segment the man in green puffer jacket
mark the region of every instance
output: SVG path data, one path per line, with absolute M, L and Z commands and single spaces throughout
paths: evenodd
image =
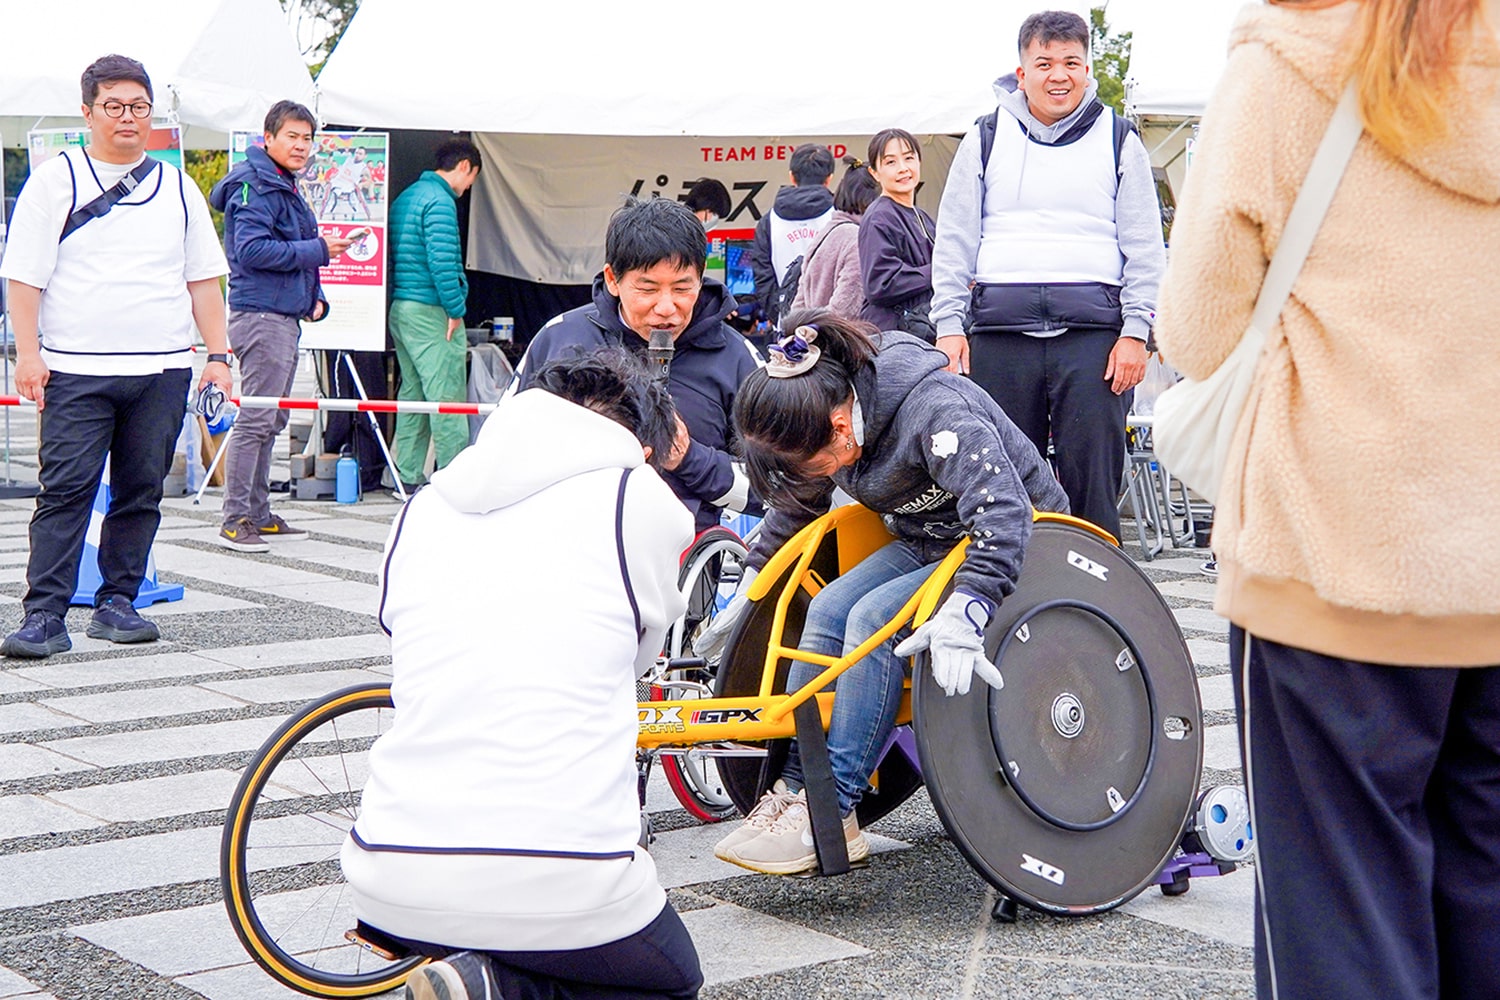
M 392 204 L 391 233 L 393 299 L 388 319 L 401 371 L 400 401 L 460 401 L 466 398 L 465 363 L 467 340 L 462 329 L 468 291 L 455 203 L 473 184 L 483 163 L 478 149 L 468 140 L 454 139 L 437 147 L 436 169 L 423 172 Z M 429 438 L 435 442 L 437 469 L 445 466 L 470 442 L 467 417 L 402 413 L 397 417 L 395 455 L 398 475 L 409 491 L 422 481 Z

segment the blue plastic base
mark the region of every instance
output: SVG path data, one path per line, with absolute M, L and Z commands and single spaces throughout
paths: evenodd
M 96 545 L 86 539 L 80 558 L 75 592 L 70 601 L 70 606 L 94 607 L 96 594 L 103 582 L 98 566 L 98 550 Z M 147 571 L 132 606 L 142 609 L 156 603 L 181 600 L 186 592 L 182 584 L 162 584 L 157 580 L 154 561 L 148 554 Z M 101 519 L 108 508 L 110 494 L 108 484 L 101 483 L 95 500 L 92 518 Z

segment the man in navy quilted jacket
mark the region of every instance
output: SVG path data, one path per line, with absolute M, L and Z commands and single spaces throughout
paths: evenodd
M 475 182 L 482 164 L 480 151 L 468 140 L 452 139 L 436 149 L 436 169 L 426 171 L 393 202 L 390 234 L 393 292 L 389 323 L 401 372 L 398 400 L 460 401 L 466 399 L 465 360 L 467 341 L 463 328 L 468 288 L 458 227 L 457 202 Z M 395 459 L 400 480 L 410 489 L 422 482 L 429 439 L 435 445 L 437 469 L 446 466 L 469 442 L 469 425 L 465 416 L 399 414 L 395 434 Z
M 286 396 L 295 374 L 301 321 L 319 321 L 327 315 L 328 304 L 321 287 L 318 269 L 345 251 L 353 241 L 320 235 L 316 219 L 297 188 L 296 177 L 311 156 L 315 125 L 311 110 L 290 100 L 274 104 L 265 118 L 264 146 L 249 146 L 245 156 L 211 192 L 210 203 L 224 214 L 224 245 L 229 264 L 229 342 L 240 368 L 242 394 L 250 396 Z M 286 410 L 250 409 L 238 414 L 226 461 L 223 517 L 218 543 L 236 552 L 264 552 L 269 548 L 266 539 L 299 539 L 307 535 L 270 512 L 269 473 L 273 443 L 290 416 Z

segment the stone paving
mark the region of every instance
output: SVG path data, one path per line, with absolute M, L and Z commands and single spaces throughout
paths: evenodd
M 389 676 L 389 645 L 375 622 L 380 547 L 398 504 L 381 494 L 350 506 L 276 499 L 277 512 L 313 533 L 307 541 L 279 543 L 267 556 L 231 554 L 215 546 L 219 491 L 211 491 L 200 507 L 187 498 L 167 500 L 154 554 L 160 577 L 186 586 L 184 600 L 151 608 L 164 637 L 148 647 L 118 647 L 84 637 L 86 610 L 68 615 L 74 650 L 41 662 L 0 660 L 0 998 L 76 1000 L 104 997 L 252 1000 L 295 996 L 250 964 L 228 926 L 218 892 L 218 845 L 225 806 L 249 754 L 299 704 L 328 691 Z M 652 854 L 698 946 L 708 978 L 704 998 L 1018 997 L 1251 997 L 1252 871 L 1194 881 L 1191 893 L 1171 900 L 1152 890 L 1104 916 L 1065 921 L 1024 911 L 1013 926 L 990 920 L 994 893 L 957 854 L 922 791 L 873 828 L 877 853 L 869 866 L 838 879 L 779 879 L 753 875 L 713 859 L 711 847 L 723 829 L 695 824 L 657 777 L 647 803 L 661 830 Z M 1239 782 L 1224 622 L 1211 611 L 1212 582 L 1198 572 L 1206 553 L 1177 549 L 1143 566 L 1175 610 L 1199 670 L 1206 728 L 1205 785 Z M 30 500 L 0 501 L 0 619 L 8 630 L 21 610 Z M 34 479 L 34 434 L 23 411 L 12 420 L 13 476 Z

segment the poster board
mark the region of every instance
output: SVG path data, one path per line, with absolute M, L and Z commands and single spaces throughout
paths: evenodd
M 384 132 L 321 132 L 315 137 L 313 153 L 297 178 L 297 186 L 318 221 L 320 231 L 324 236 L 343 237 L 365 228 L 369 233 L 319 272 L 329 309 L 327 317 L 320 322 L 303 324 L 300 345 L 304 349 L 378 351 L 385 348 L 387 263 L 389 134 Z M 263 133 L 235 132 L 231 136 L 229 167 L 245 159 L 249 145 L 264 145 Z

